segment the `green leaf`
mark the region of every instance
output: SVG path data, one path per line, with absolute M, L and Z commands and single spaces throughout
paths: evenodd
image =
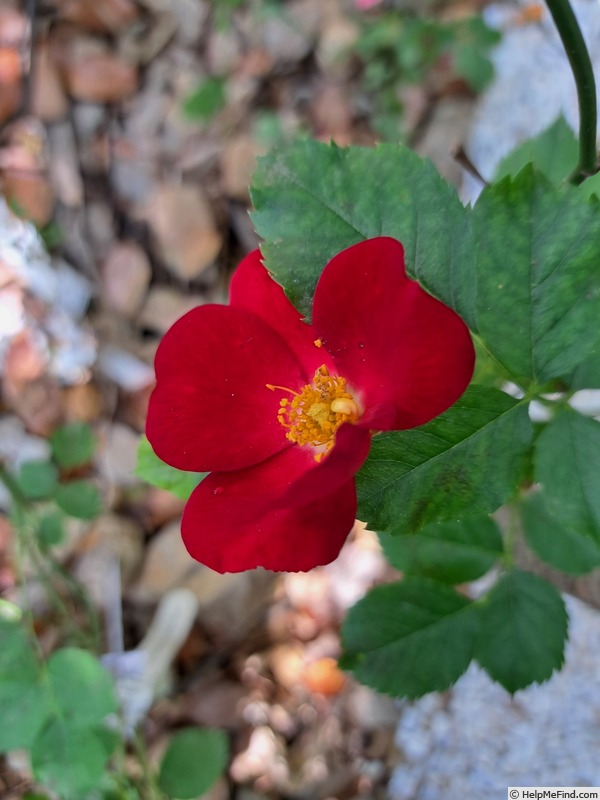
M 114 753 L 122 739 L 121 732 L 108 726 L 110 723 L 110 719 L 108 723 L 102 723 L 93 727 L 93 731 L 102 744 L 107 755 L 109 757 Z
M 457 680 L 466 669 L 472 657 L 479 628 L 479 612 L 475 604 L 449 587 L 424 578 L 409 577 L 398 583 L 383 585 L 374 588 L 350 610 L 343 625 L 342 634 L 344 655 L 340 663 L 344 668 L 350 668 L 358 680 L 378 690 L 392 695 L 413 698 L 429 692 L 446 689 Z
M 500 389 L 506 381 L 499 371 L 497 366 L 480 342 L 474 341 L 476 356 L 475 370 L 473 374 L 472 383 L 483 386 L 494 387 Z
M 31 642 L 19 620 L 8 617 L 11 609 L 7 606 L 0 615 L 0 718 L 3 722 L 0 726 L 0 752 L 5 752 L 13 749 L 30 747 L 39 731 L 45 723 L 50 712 L 50 699 L 45 685 L 41 681 L 40 668 Z
M 470 45 L 466 45 L 457 48 L 454 57 L 454 65 L 458 74 L 466 80 L 469 85 L 474 91 L 479 92 L 483 90 L 491 81 L 494 75 L 494 70 L 492 64 L 487 56 L 476 48 Z
M 596 173 L 596 174 L 588 178 L 578 187 L 583 194 L 587 197 L 590 197 L 594 195 L 600 198 L 600 173 Z
M 94 729 L 78 728 L 74 727 L 57 716 L 46 726 L 33 744 L 31 755 L 34 778 L 54 791 L 64 800 L 79 800 L 98 786 L 104 772 L 109 756 L 103 741 Z
M 533 551 L 544 561 L 557 569 L 570 574 L 579 575 L 590 571 L 600 565 L 600 548 L 590 537 L 580 533 L 570 527 L 559 524 L 547 510 L 541 491 L 524 498 L 521 504 L 521 514 L 525 539 Z
M 63 719 L 72 727 L 90 727 L 102 722 L 107 716 L 118 709 L 112 677 L 96 658 L 86 651 L 74 648 L 62 648 L 54 653 L 48 663 L 47 670 L 50 688 Z
M 423 282 L 426 288 L 461 314 L 469 324 L 473 323 L 476 285 L 469 216 L 452 186 L 443 180 L 429 161 L 424 161 L 406 147 L 386 144 L 373 148 L 354 147 L 345 149 L 312 141 L 301 141 L 261 159 L 250 190 L 256 211 L 252 215 L 257 231 L 266 240 L 261 248 L 268 268 L 299 310 L 309 318 L 315 285 L 326 263 L 341 250 L 364 239 L 385 235 L 394 237 L 404 244 L 408 272 Z
M 503 551 L 501 534 L 495 522 L 488 516 L 427 525 L 418 532 L 399 536 L 379 535 L 385 556 L 391 564 L 407 575 L 422 575 L 445 583 L 456 584 L 473 580 L 484 574 L 491 568 Z
M 99 490 L 92 482 L 85 480 L 74 480 L 65 484 L 61 484 L 58 489 L 55 496 L 56 503 L 62 511 L 71 516 L 82 519 L 92 519 L 98 516 L 103 510 L 103 501 Z
M 600 216 L 597 200 L 587 201 L 573 185 L 554 186 L 527 166 L 513 181 L 509 178 L 484 190 L 473 211 L 473 225 L 476 243 L 477 273 L 475 308 L 476 329 L 488 350 L 512 375 L 541 383 L 568 373 L 600 344 L 600 273 L 598 266 L 600 255 Z
M 54 458 L 59 466 L 64 469 L 71 469 L 89 464 L 95 449 L 95 436 L 89 425 L 83 422 L 75 422 L 62 426 L 55 430 L 51 437 L 50 441 Z
M 572 130 L 561 114 L 554 123 L 535 138 L 521 144 L 500 162 L 495 174 L 494 183 L 509 175 L 514 176 L 530 162 L 553 183 L 558 183 L 565 179 L 574 169 L 578 160 L 578 141 Z
M 568 618 L 564 603 L 557 590 L 550 584 L 533 574 L 516 570 L 504 574 L 483 600 L 479 601 L 482 605 L 482 618 L 481 631 L 477 643 L 475 657 L 490 676 L 512 693 L 530 684 L 543 682 L 562 666 L 564 658 L 564 645 L 567 635 Z
M 59 544 L 63 541 L 65 533 L 64 526 L 64 515 L 57 508 L 40 516 L 37 522 L 37 534 L 40 545 L 45 548 L 49 548 Z
M 183 113 L 188 119 L 205 121 L 213 116 L 224 107 L 226 98 L 224 81 L 219 78 L 209 78 L 201 83 L 185 100 L 183 104 Z
M 187 500 L 193 490 L 208 473 L 185 472 L 165 464 L 154 452 L 147 438 L 143 436 L 139 444 L 135 474 L 148 483 L 171 492 L 181 499 Z
M 577 366 L 571 375 L 567 380 L 568 385 L 575 391 L 582 389 L 600 389 L 600 353 L 595 353 Z
M 600 542 L 600 423 L 571 410 L 567 410 L 558 415 L 547 425 L 538 438 L 535 453 L 535 477 L 544 487 L 544 497 L 548 510 L 559 523 L 593 538 L 596 542 Z
M 526 406 L 496 389 L 471 386 L 453 407 L 429 423 L 413 430 L 385 433 L 373 437 L 370 454 L 356 478 L 359 503 L 358 517 L 368 522 L 371 529 L 394 534 L 406 534 L 436 520 L 455 520 L 461 516 L 490 513 L 505 501 L 519 481 L 530 442 L 532 429 Z
M 25 684 L 36 682 L 39 672 L 39 665 L 30 640 L 20 622 L 0 616 L 0 683 L 13 682 L 19 682 Z
M 500 41 L 501 37 L 497 30 L 490 29 L 480 16 L 472 16 L 474 17 L 459 21 L 450 26 L 449 30 L 451 37 L 449 43 L 450 51 L 454 53 L 454 65 L 456 70 L 469 84 L 476 91 L 481 91 L 492 80 L 494 72 L 492 64 L 487 54 L 488 48 Z
M 192 728 L 180 732 L 174 735 L 170 742 L 161 764 L 159 776 L 159 786 L 164 792 L 173 797 L 185 800 L 203 795 L 218 779 L 225 771 L 228 760 L 229 748 L 227 736 L 223 731 L 217 730 Z
M 58 485 L 58 473 L 56 467 L 50 461 L 42 460 L 35 460 L 22 463 L 17 478 L 17 482 L 22 492 L 28 499 L 37 500 L 48 498 L 54 494 Z
M 18 676 L 12 680 L 0 680 L 0 718 L 2 722 L 0 729 L 0 752 L 6 752 L 15 749 L 31 747 L 39 732 L 48 720 L 52 710 L 51 700 L 45 684 L 41 683 L 38 676 L 27 678 L 25 673 L 22 678 Z

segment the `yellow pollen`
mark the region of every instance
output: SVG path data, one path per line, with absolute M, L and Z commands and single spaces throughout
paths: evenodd
M 265 385 L 271 390 L 279 389 L 288 393 L 293 397 L 281 399 L 277 415 L 278 421 L 286 430 L 286 436 L 289 441 L 299 444 L 325 448 L 314 456 L 316 461 L 320 461 L 333 446 L 337 430 L 343 423 L 356 421 L 359 416 L 359 409 L 351 394 L 347 391 L 345 378 L 330 375 L 328 368 L 323 364 L 315 373 L 312 384 L 305 385 L 299 393 L 287 388 L 271 384 Z
M 337 414 L 345 414 L 351 416 L 356 417 L 358 413 L 358 409 L 356 404 L 352 398 L 341 397 L 343 398 L 335 398 L 331 404 L 331 411 Z

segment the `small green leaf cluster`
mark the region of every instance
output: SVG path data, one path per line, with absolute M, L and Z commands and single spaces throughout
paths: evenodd
M 364 66 L 362 81 L 365 90 L 373 97 L 374 107 L 373 119 L 376 130 L 386 138 L 396 139 L 398 135 L 398 114 L 402 109 L 397 90 L 404 84 L 422 84 L 436 64 L 447 62 L 453 75 L 464 80 L 473 91 L 481 91 L 493 77 L 493 68 L 488 56 L 489 48 L 499 41 L 500 35 L 488 27 L 481 18 L 476 16 L 454 21 L 442 21 L 417 15 L 395 12 L 362 19 L 363 28 L 355 49 Z
M 51 458 L 23 462 L 16 476 L 16 487 L 25 502 L 34 512 L 38 543 L 44 549 L 62 542 L 64 534 L 65 515 L 86 520 L 93 519 L 101 513 L 103 504 L 99 489 L 91 480 L 77 476 L 90 464 L 96 444 L 92 429 L 86 423 L 76 422 L 57 427 L 50 438 Z
M 578 156 L 569 130 L 562 120 L 534 141 L 503 162 L 500 180 L 484 188 L 474 208 L 464 206 L 431 164 L 399 145 L 345 149 L 309 141 L 298 142 L 261 160 L 253 182 L 254 222 L 261 237 L 266 266 L 299 310 L 309 319 L 315 285 L 327 261 L 342 249 L 368 238 L 390 235 L 403 243 L 408 273 L 467 322 L 477 345 L 475 382 L 452 408 L 420 428 L 374 435 L 369 456 L 357 476 L 358 516 L 380 534 L 385 555 L 404 575 L 402 582 L 375 588 L 351 610 L 343 628 L 344 664 L 363 682 L 394 695 L 411 697 L 450 686 L 474 659 L 510 692 L 549 678 L 563 663 L 568 618 L 560 594 L 552 584 L 516 567 L 516 543 L 522 537 L 539 558 L 565 573 L 582 574 L 600 566 L 600 422 L 578 402 L 577 391 L 600 388 L 600 215 L 593 177 L 576 187 L 565 182 Z M 461 586 L 491 571 L 496 570 L 496 584 L 473 601 Z M 490 515 L 508 503 L 502 532 Z M 544 422 L 532 422 L 532 401 L 545 410 Z
M 140 796 L 132 780 L 116 768 L 122 760 L 123 742 L 117 717 L 118 705 L 113 677 L 92 654 L 78 648 L 66 647 L 55 651 L 46 662 L 37 651 L 34 637 L 28 634 L 14 606 L 4 603 L 0 608 L 0 716 L 3 722 L 0 731 L 0 754 L 20 748 L 29 752 L 34 781 L 62 800 L 131 800 Z M 163 758 L 157 775 L 145 776 L 155 787 L 154 797 L 164 796 L 185 800 L 203 795 L 224 772 L 228 763 L 229 747 L 226 734 L 218 730 L 190 728 L 174 734 Z
M 38 656 L 30 639 L 18 621 L 0 616 L 0 638 L 3 644 L 0 654 L 0 716 L 3 722 L 0 731 L 0 753 L 19 748 L 30 750 L 33 778 L 67 800 L 81 800 L 98 785 L 120 737 L 107 726 L 108 718 L 118 710 L 112 677 L 91 654 L 76 648 L 64 648 L 57 651 L 44 663 Z

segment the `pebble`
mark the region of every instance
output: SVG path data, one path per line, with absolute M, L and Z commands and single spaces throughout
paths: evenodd
M 137 452 L 140 436 L 128 426 L 115 422 L 106 427 L 97 461 L 101 475 L 112 486 L 125 486 L 138 483 L 139 479 L 134 474 L 137 458 Z
M 83 142 L 95 136 L 105 121 L 106 111 L 102 104 L 95 102 L 79 102 L 72 107 L 71 111 L 76 132 L 79 139 Z
M 316 58 L 319 65 L 325 73 L 336 78 L 345 78 L 352 69 L 352 60 L 350 56 L 360 34 L 360 28 L 356 23 L 342 15 L 333 17 L 326 22 L 320 36 L 316 51 Z
M 247 748 L 236 756 L 233 760 L 230 769 L 230 774 L 235 781 L 243 783 L 255 778 L 275 773 L 279 779 L 287 777 L 287 764 L 284 758 L 284 745 L 281 739 L 267 726 L 258 726 L 252 731 Z
M 143 249 L 134 242 L 119 242 L 111 246 L 101 271 L 101 296 L 103 301 L 109 309 L 132 319 L 140 310 L 144 302 L 152 274 L 152 270 L 148 257 Z
M 326 141 L 332 140 L 341 145 L 350 143 L 353 114 L 348 97 L 347 90 L 343 84 L 331 81 L 324 83 L 317 92 L 312 104 L 312 110 L 313 122 L 316 136 Z
M 373 731 L 380 731 L 387 728 L 393 730 L 397 723 L 400 713 L 400 706 L 398 702 L 388 696 L 374 692 L 371 688 L 357 684 L 347 699 L 347 708 L 349 717 L 353 724 L 362 730 Z
M 122 200 L 143 205 L 152 194 L 154 189 L 153 167 L 150 160 L 129 154 L 117 154 L 114 161 L 111 177 L 115 191 Z
M 22 95 L 20 82 L 12 82 L 4 85 L 0 84 L 0 123 L 6 123 L 17 111 L 21 103 Z
M 260 38 L 263 46 L 276 62 L 285 63 L 300 61 L 307 56 L 312 47 L 311 38 L 303 33 L 297 26 L 292 26 L 280 16 L 270 16 L 264 20 L 260 27 Z
M 221 155 L 221 166 L 223 189 L 228 196 L 238 200 L 248 201 L 248 189 L 253 174 L 257 166 L 257 158 L 266 153 L 266 149 L 251 136 L 243 133 L 227 143 Z
M 50 458 L 51 450 L 49 442 L 42 437 L 32 435 L 27 433 L 21 421 L 15 415 L 2 415 L 0 419 L 0 459 L 16 471 L 23 462 L 34 460 L 45 460 Z
M 207 302 L 202 295 L 190 294 L 184 294 L 176 289 L 166 286 L 156 286 L 151 288 L 141 311 L 137 319 L 138 326 L 148 331 L 163 335 L 173 324 L 177 320 L 190 310 Z
M 154 372 L 153 368 L 129 352 L 121 348 L 113 346 L 104 346 L 98 354 L 97 368 L 106 377 L 115 382 L 120 389 L 129 392 L 136 392 L 154 383 Z
M 84 28 L 101 33 L 114 33 L 135 20 L 139 12 L 133 0 L 102 0 L 101 4 L 90 4 L 89 0 L 65 0 L 57 5 L 61 18 Z
M 194 45 L 200 36 L 210 11 L 209 3 L 204 0 L 169 0 L 167 6 L 177 21 L 178 25 L 178 38 L 182 44 L 189 45 Z
M 19 215 L 32 222 L 39 228 L 43 228 L 51 219 L 55 204 L 55 194 L 46 174 L 39 172 L 27 172 L 19 170 L 6 169 L 2 174 L 0 185 L 3 193 L 9 204 L 19 210 Z
M 94 520 L 85 537 L 85 545 L 80 548 L 83 552 L 78 561 L 75 571 L 77 576 L 86 585 L 97 605 L 103 605 L 108 583 L 106 573 L 109 568 L 111 558 L 118 557 L 123 584 L 127 586 L 138 569 L 143 556 L 143 532 L 140 525 L 124 516 L 108 513 Z
M 221 640 L 229 642 L 240 642 L 264 618 L 274 578 L 272 574 L 257 570 L 244 573 L 219 574 L 192 560 L 182 541 L 180 531 L 180 521 L 176 520 L 162 528 L 150 541 L 141 574 L 130 594 L 136 602 L 147 604 L 155 602 L 170 588 L 185 587 L 193 593 L 198 602 L 198 618 L 201 624 Z
M 207 45 L 207 59 L 210 66 L 210 73 L 214 75 L 227 77 L 235 68 L 240 58 L 241 52 L 241 45 L 238 37 L 233 29 L 223 29 L 214 31 Z
M 185 281 L 189 281 L 197 277 L 214 262 L 223 244 L 222 236 L 217 228 L 209 202 L 198 187 L 189 185 L 164 183 L 156 187 L 151 199 L 141 211 L 141 215 L 149 224 L 155 239 L 159 253 L 168 269 L 177 277 Z
M 36 45 L 36 51 L 32 66 L 31 93 L 32 114 L 46 123 L 54 123 L 66 117 L 69 110 L 69 104 L 60 77 L 59 72 L 54 61 L 51 57 L 50 49 L 46 41 L 40 39 Z
M 132 96 L 138 88 L 138 74 L 136 69 L 132 64 L 113 53 L 90 52 L 76 56 L 67 62 L 65 70 L 65 77 L 67 88 L 72 97 L 83 102 L 105 104 L 118 103 Z
M 56 119 L 53 125 L 48 128 L 48 135 L 52 156 L 49 164 L 49 168 L 52 179 L 52 183 L 56 191 L 57 199 L 66 205 L 78 207 L 84 204 L 84 187 L 77 155 L 77 148 L 73 128 L 70 122 L 61 122 Z
M 102 396 L 97 387 L 91 383 L 83 383 L 72 386 L 66 389 L 64 393 L 65 413 L 69 421 L 78 420 L 76 421 L 92 422 L 98 419 L 102 413 L 104 407 Z

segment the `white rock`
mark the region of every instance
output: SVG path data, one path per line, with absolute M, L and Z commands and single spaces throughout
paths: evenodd
M 140 481 L 134 474 L 136 465 L 137 453 L 140 437 L 135 431 L 128 426 L 121 423 L 111 423 L 105 430 L 102 447 L 97 459 L 102 476 L 112 485 L 121 486 L 131 485 Z
M 585 389 L 574 393 L 569 402 L 570 406 L 581 413 L 587 416 L 598 417 L 600 414 L 600 390 L 596 389 Z
M 19 418 L 13 415 L 0 416 L 0 458 L 16 471 L 22 463 L 32 460 L 44 460 L 50 458 L 51 450 L 49 442 L 44 438 L 28 434 Z
M 93 334 L 78 324 L 88 305 L 93 291 L 90 282 L 61 260 L 53 261 L 46 251 L 33 225 L 19 219 L 9 211 L 4 200 L 0 197 L 0 282 L 4 285 L 0 292 L 0 354 L 7 348 L 12 338 L 27 328 L 45 340 L 48 362 L 48 371 L 66 385 L 86 380 L 96 356 L 96 343 Z M 27 312 L 23 295 L 24 289 L 48 306 L 41 317 Z
M 107 377 L 113 381 L 123 390 L 129 392 L 136 392 L 150 385 L 154 380 L 154 371 L 150 366 L 132 354 L 120 348 L 112 346 L 105 346 L 98 355 L 98 369 Z

